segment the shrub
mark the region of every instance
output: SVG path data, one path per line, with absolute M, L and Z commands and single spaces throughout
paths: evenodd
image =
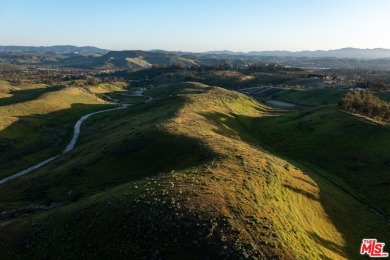
M 385 122 L 390 124 L 390 103 L 383 101 L 369 92 L 363 91 L 352 91 L 348 93 L 340 100 L 339 105 L 343 109 L 349 112 L 360 114 L 365 116 Z

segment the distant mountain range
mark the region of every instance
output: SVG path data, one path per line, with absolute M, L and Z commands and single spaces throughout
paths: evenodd
M 390 58 L 390 49 L 385 49 L 381 48 L 371 49 L 346 48 L 341 48 L 343 49 L 338 49 L 325 51 L 321 50 L 313 51 L 300 51 L 296 52 L 284 51 L 253 51 L 245 54 L 247 55 L 264 56 L 276 56 L 297 57 L 323 58 L 329 57 L 336 58 L 350 58 L 365 59 Z
M 7 64 L 68 67 L 94 69 L 107 69 L 111 70 L 136 69 L 149 68 L 154 65 L 180 65 L 184 66 L 199 65 L 213 65 L 217 64 L 244 65 L 252 63 L 277 63 L 287 66 L 316 69 L 319 68 L 353 68 L 376 69 L 390 69 L 390 49 L 364 49 L 348 48 L 325 51 L 302 51 L 298 52 L 282 51 L 255 51 L 246 53 L 242 52 L 222 51 L 212 51 L 199 53 L 189 52 L 156 50 L 146 51 L 137 50 L 121 51 L 111 51 L 89 46 L 81 47 L 66 45 L 59 46 L 39 47 L 17 46 L 0 46 L 0 63 Z
M 227 50 L 217 51 L 210 51 L 198 53 L 194 52 L 173 51 L 157 50 L 151 50 L 147 53 L 158 53 L 173 54 L 181 56 L 186 55 L 218 55 L 241 56 L 261 56 L 268 57 L 272 56 L 277 57 L 297 57 L 320 58 L 344 58 L 367 59 L 390 58 L 390 49 L 379 48 L 371 49 L 346 48 L 332 50 L 300 51 L 292 52 L 294 51 L 262 51 L 240 52 L 235 52 Z M 70 45 L 58 45 L 54 46 L 0 46 L 0 52 L 28 52 L 51 53 L 61 54 L 72 53 L 83 53 L 106 54 L 110 52 L 110 50 L 102 49 L 91 46 L 85 46 L 81 47 Z
M 0 46 L 0 52 L 29 52 L 50 53 L 55 53 L 59 54 L 70 53 L 91 53 L 104 54 L 110 51 L 91 46 L 85 46 L 81 47 L 70 45 L 57 45 L 55 46 Z
M 345 48 L 340 49 L 331 50 L 323 51 L 325 50 L 307 51 L 295 51 L 297 52 L 289 51 L 262 51 L 240 52 L 235 52 L 227 50 L 219 51 L 209 51 L 196 54 L 203 55 L 219 55 L 242 56 L 251 56 L 274 57 L 296 57 L 319 58 L 344 58 L 367 59 L 390 58 L 390 49 L 379 48 L 373 49 L 346 48 Z M 195 54 L 190 52 L 169 52 L 180 55 L 185 54 Z M 155 52 L 166 52 L 168 51 L 156 50 L 152 50 Z

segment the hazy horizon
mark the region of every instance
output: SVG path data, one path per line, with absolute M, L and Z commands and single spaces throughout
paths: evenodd
M 76 1 L 56 2 L 43 0 L 37 1 L 20 1 L 0 0 L 0 23 L 9 25 L 0 27 L 0 45 L 31 46 L 73 45 L 78 46 L 93 46 L 110 50 L 147 50 L 160 49 L 170 51 L 182 51 L 197 52 L 226 50 L 239 52 L 262 51 L 300 51 L 331 50 L 350 47 L 363 49 L 384 48 L 390 49 L 390 36 L 386 31 L 386 25 L 390 25 L 390 17 L 386 14 L 390 7 L 390 1 L 347 0 L 343 1 L 313 1 L 303 0 L 294 2 L 285 0 L 272 1 L 207 1 L 203 0 L 182 2 L 177 0 L 132 2 L 122 1 Z
M 171 50 L 158 48 L 152 49 L 131 49 L 127 48 L 123 49 L 109 49 L 98 46 L 92 45 L 78 45 L 68 44 L 64 43 L 66 44 L 44 45 L 17 45 L 13 44 L 9 45 L 0 45 L 1 46 L 27 47 L 50 47 L 63 46 L 86 47 L 94 47 L 105 50 L 112 51 L 166 51 L 171 52 L 169 51 L 178 52 L 192 52 L 197 53 L 197 52 L 201 53 L 206 52 L 232 52 L 236 53 L 265 52 L 306 52 L 327 51 L 331 51 L 343 49 L 350 49 L 371 50 L 381 49 L 390 50 L 390 48 L 377 47 L 371 48 L 363 48 L 347 47 L 343 47 L 336 49 L 326 49 L 304 50 L 292 50 L 294 51 L 286 50 L 275 49 L 271 50 L 257 50 L 241 51 L 239 50 L 235 51 L 227 49 L 218 49 L 201 51 L 181 50 Z

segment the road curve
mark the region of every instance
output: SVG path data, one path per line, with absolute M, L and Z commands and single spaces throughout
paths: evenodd
M 120 105 L 119 107 L 100 111 L 95 112 L 82 116 L 75 124 L 73 137 L 68 145 L 61 154 L 54 156 L 26 169 L 15 174 L 7 177 L 0 180 L 0 185 L 19 177 L 29 173 L 47 164 L 56 159 L 62 155 L 72 150 L 73 150 L 78 139 L 79 138 L 81 125 L 86 119 L 95 114 L 107 112 L 126 108 L 130 106 L 128 105 Z
M 72 150 L 73 150 L 74 147 L 78 139 L 80 132 L 81 124 L 87 119 L 91 116 L 100 113 L 101 113 L 122 109 L 129 107 L 125 105 L 120 105 L 120 106 L 116 108 L 99 111 L 88 114 L 83 116 L 79 119 L 75 125 L 74 129 L 74 133 L 72 138 L 70 142 L 67 147 L 66 147 L 62 153 L 63 154 L 64 154 Z M 1 185 L 1 181 L 0 183 Z
M 72 138 L 70 142 L 61 154 L 54 156 L 26 169 L 15 174 L 2 179 L 0 179 L 0 185 L 19 177 L 29 173 L 47 164 L 56 159 L 62 155 L 74 149 L 75 146 L 80 134 L 81 124 L 87 119 L 91 116 L 97 114 L 127 108 L 133 106 L 129 104 L 120 104 L 119 107 L 104 110 L 91 113 L 88 114 L 81 117 L 76 123 L 74 127 L 74 133 Z M 135 95 L 128 95 L 131 96 L 143 96 L 149 98 L 143 103 L 146 103 L 151 101 L 155 98 L 149 96 L 143 95 L 144 88 L 136 92 Z

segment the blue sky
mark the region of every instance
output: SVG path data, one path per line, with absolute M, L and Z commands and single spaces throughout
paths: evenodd
M 81 46 L 90 45 L 114 50 L 133 49 L 157 49 L 191 51 L 224 50 L 242 51 L 263 50 L 325 50 L 346 47 L 371 48 L 381 47 L 390 49 L 390 0 L 384 0 L 251 0 L 180 0 L 106 0 L 102 1 L 98 0 L 0 0 L 0 45 L 27 45 L 42 46 L 68 44 Z

